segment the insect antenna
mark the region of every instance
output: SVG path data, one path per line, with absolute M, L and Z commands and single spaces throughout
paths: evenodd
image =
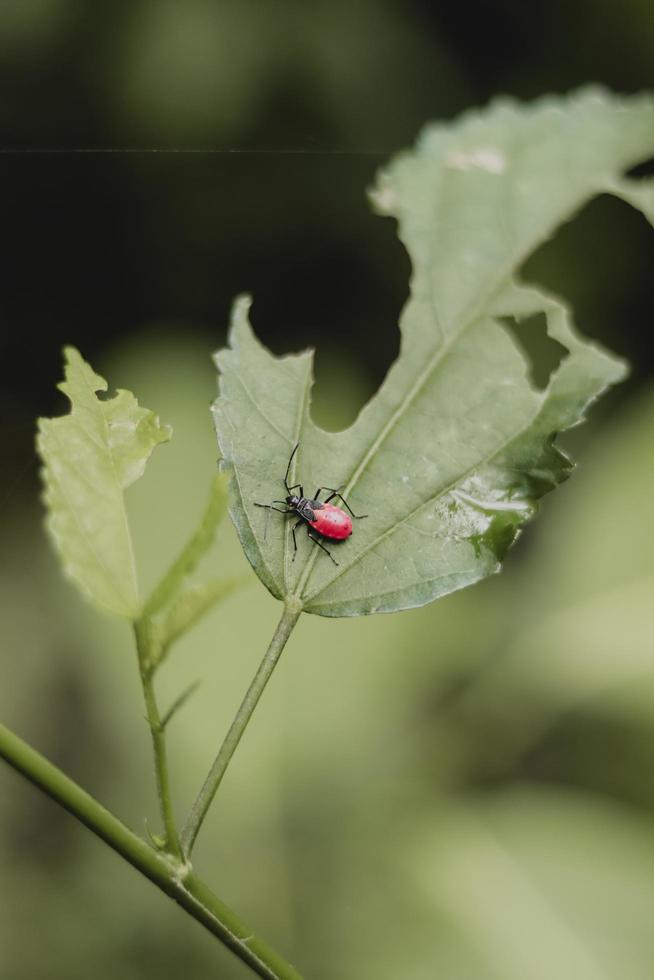
M 299 447 L 299 441 L 293 449 L 288 462 L 286 473 L 284 478 L 284 482 L 287 493 L 290 495 L 290 489 L 288 484 L 288 480 L 290 472 L 292 461 Z

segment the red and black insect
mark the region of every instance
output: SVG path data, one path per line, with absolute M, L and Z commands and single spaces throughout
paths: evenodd
M 293 561 L 297 553 L 296 529 L 306 522 L 308 537 L 325 552 L 336 565 L 339 565 L 322 542 L 321 537 L 337 541 L 344 540 L 352 534 L 352 519 L 363 519 L 369 515 L 356 515 L 338 489 L 322 486 L 317 488 L 313 498 L 304 497 L 304 487 L 299 483 L 289 488 L 288 481 L 292 461 L 299 446 L 299 442 L 294 448 L 289 459 L 283 482 L 288 495 L 282 500 L 275 500 L 270 504 L 255 503 L 256 506 L 276 511 L 283 514 L 294 514 L 299 518 L 292 529 L 294 549 Z M 350 514 L 329 502 L 337 497 Z M 323 490 L 330 494 L 323 502 L 318 499 Z M 287 509 L 281 509 L 274 504 L 285 504 Z M 312 530 L 318 533 L 319 537 L 314 536 Z M 293 493 L 298 489 L 300 494 Z

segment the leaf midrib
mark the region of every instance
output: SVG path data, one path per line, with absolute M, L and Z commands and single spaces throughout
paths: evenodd
M 109 459 L 114 478 L 114 482 L 118 492 L 120 516 L 127 545 L 129 567 L 131 582 L 131 600 L 130 605 L 134 604 L 135 610 L 139 605 L 138 581 L 135 557 L 125 502 L 125 488 L 118 477 L 114 455 L 111 449 L 109 439 L 109 426 L 107 416 L 103 407 L 103 403 L 98 400 L 96 395 L 95 404 L 103 426 L 105 449 Z M 104 404 L 110 404 L 118 397 L 117 393 L 110 402 Z
M 96 548 L 95 541 L 79 518 L 77 513 L 78 509 L 72 503 L 61 481 L 56 475 L 51 465 L 47 463 L 47 469 L 51 483 L 56 484 L 69 512 L 97 565 L 103 571 L 106 583 L 108 584 L 121 605 L 125 604 L 126 596 L 117 588 L 113 571 L 105 562 Z M 58 419 L 48 420 L 50 432 L 62 450 L 63 446 L 56 423 Z M 50 513 L 49 520 L 52 526 L 54 513 Z M 79 427 L 86 432 L 83 426 Z M 86 588 L 87 594 L 91 591 Z M 128 605 L 132 605 L 131 599 Z M 133 595 L 132 599 L 137 598 Z

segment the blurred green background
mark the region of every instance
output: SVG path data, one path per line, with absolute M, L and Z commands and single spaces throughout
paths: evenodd
M 413 139 L 421 125 L 505 91 L 526 98 L 596 80 L 624 92 L 653 86 L 654 10 L 645 0 L 454 4 L 411 0 L 369 0 L 298 3 L 257 0 L 123 0 L 106 7 L 63 0 L 4 0 L 0 5 L 0 221 L 2 342 L 0 520 L 0 716 L 136 828 L 157 820 L 148 739 L 129 631 L 94 614 L 62 579 L 43 533 L 33 441 L 35 416 L 65 410 L 56 390 L 63 342 L 75 343 L 112 385 L 130 387 L 176 431 L 128 496 L 144 590 L 176 551 L 199 515 L 217 456 L 208 409 L 216 384 L 208 354 L 222 343 L 231 298 L 242 289 L 254 293 L 253 320 L 261 338 L 277 352 L 317 345 L 316 418 L 330 428 L 345 425 L 379 382 L 397 351 L 397 316 L 407 293 L 409 268 L 392 223 L 372 216 L 363 194 L 379 164 Z M 417 612 L 357 621 L 302 620 L 228 774 L 197 849 L 196 865 L 220 895 L 314 980 L 650 980 L 654 973 L 654 523 L 650 514 L 654 476 L 654 361 L 651 350 L 653 231 L 623 204 L 602 197 L 529 260 L 526 274 L 571 298 L 580 328 L 632 359 L 633 376 L 566 440 L 582 464 L 512 551 L 503 575 Z M 248 972 L 196 925 L 73 821 L 6 768 L 0 768 L 0 976 L 3 980 L 244 978 Z M 272 632 L 279 610 L 252 575 L 251 582 L 183 641 L 160 678 L 164 704 L 197 677 L 202 686 L 170 729 L 175 796 L 181 815 L 191 800 Z M 246 566 L 227 523 L 204 570 L 230 573 Z

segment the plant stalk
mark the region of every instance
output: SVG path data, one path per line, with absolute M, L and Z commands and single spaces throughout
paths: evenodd
M 200 829 L 232 757 L 289 638 L 302 610 L 301 602 L 290 598 L 285 601 L 284 611 L 265 655 L 249 687 L 192 808 L 181 834 L 181 845 L 184 854 L 189 857 Z
M 147 719 L 150 728 L 152 740 L 158 800 L 165 833 L 165 848 L 176 858 L 181 860 L 182 852 L 173 809 L 167 758 L 166 733 L 157 704 L 154 686 L 154 673 L 155 653 L 153 649 L 151 620 L 144 617 L 134 623 L 134 627 Z
M 69 812 L 184 909 L 230 949 L 260 977 L 270 980 L 302 980 L 299 973 L 247 927 L 191 870 L 191 866 L 155 849 L 138 836 L 106 809 L 95 799 L 37 751 L 0 723 L 0 757 Z

